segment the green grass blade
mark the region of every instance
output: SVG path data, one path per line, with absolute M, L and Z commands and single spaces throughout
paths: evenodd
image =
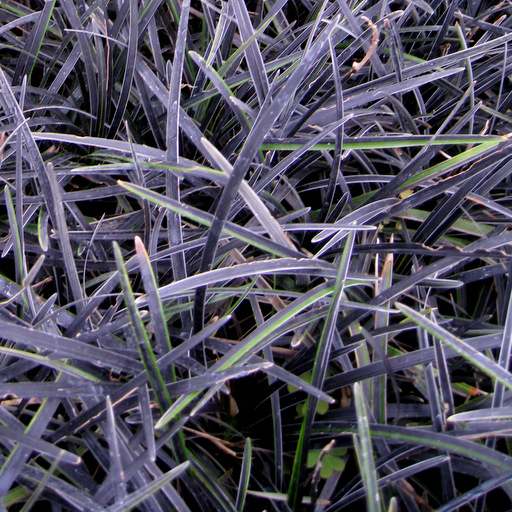
M 357 415 L 358 437 L 354 437 L 354 441 L 357 458 L 365 491 L 366 503 L 368 512 L 381 512 L 383 509 L 377 480 L 378 480 L 373 453 L 367 406 L 363 392 L 360 383 L 354 383 L 354 397 Z
M 252 442 L 250 438 L 246 438 L 246 443 L 244 449 L 242 465 L 242 471 L 240 477 L 239 484 L 235 506 L 238 512 L 243 512 L 246 498 L 246 494 L 248 489 L 251 473 L 252 453 Z
M 148 337 L 146 329 L 141 319 L 136 305 L 135 300 L 126 268 L 118 245 L 114 242 L 114 250 L 116 261 L 120 274 L 120 279 L 133 333 L 137 347 L 140 352 L 141 358 L 148 375 L 148 379 L 158 401 L 160 408 L 164 410 L 171 402 L 170 398 L 165 387 L 165 382 L 161 373 L 156 363 L 156 359 Z
M 395 307 L 425 330 L 455 351 L 459 355 L 493 379 L 500 383 L 507 388 L 512 390 L 512 375 L 505 369 L 481 353 L 464 341 L 458 338 L 436 323 L 403 304 L 395 303 Z
M 321 389 L 326 375 L 339 310 L 344 291 L 355 240 L 354 232 L 350 232 L 347 238 L 343 252 L 338 265 L 338 270 L 333 290 L 333 295 L 318 344 L 313 368 L 312 385 Z M 295 456 L 293 470 L 288 494 L 290 506 L 295 509 L 302 501 L 303 494 L 302 485 L 304 478 L 304 471 L 308 448 L 310 441 L 310 435 L 317 409 L 318 401 L 315 397 L 309 396 L 305 406 L 305 412 Z

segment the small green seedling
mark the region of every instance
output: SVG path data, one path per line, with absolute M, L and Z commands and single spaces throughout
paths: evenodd
M 319 399 L 316 410 L 316 413 L 322 415 L 328 411 L 329 407 L 329 403 Z M 298 414 L 297 418 L 302 418 L 305 414 L 305 409 L 306 403 L 304 402 L 296 405 L 296 410 Z M 308 383 L 311 383 L 312 377 L 312 372 L 307 372 L 300 377 Z M 296 391 L 298 388 L 289 384 L 288 384 L 287 388 L 290 393 Z
M 341 472 L 345 469 L 347 449 L 345 448 L 332 448 L 324 454 L 321 461 L 320 476 L 322 479 L 326 479 L 330 477 L 334 471 Z M 308 451 L 307 462 L 307 467 L 312 468 L 316 466 L 322 451 L 321 449 L 316 449 Z

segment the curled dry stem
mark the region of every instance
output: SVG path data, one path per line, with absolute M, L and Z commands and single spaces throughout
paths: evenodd
M 359 62 L 353 62 L 352 67 L 352 74 L 357 73 L 368 61 L 371 57 L 375 51 L 378 45 L 379 41 L 379 32 L 375 24 L 366 16 L 362 16 L 361 18 L 368 23 L 372 31 L 372 38 L 370 47 L 367 52 L 363 59 Z

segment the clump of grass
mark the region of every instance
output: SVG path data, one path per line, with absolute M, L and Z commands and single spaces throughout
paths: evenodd
M 68 0 L 14 2 L 0 1 L 0 176 L 2 180 L 0 298 L 0 498 L 5 510 L 149 510 L 294 510 L 337 511 L 366 506 L 367 510 L 507 510 L 511 502 L 512 455 L 508 435 L 511 423 L 509 358 L 512 349 L 510 178 L 509 11 L 506 3 L 325 1 L 213 2 L 167 1 L 72 2 Z

